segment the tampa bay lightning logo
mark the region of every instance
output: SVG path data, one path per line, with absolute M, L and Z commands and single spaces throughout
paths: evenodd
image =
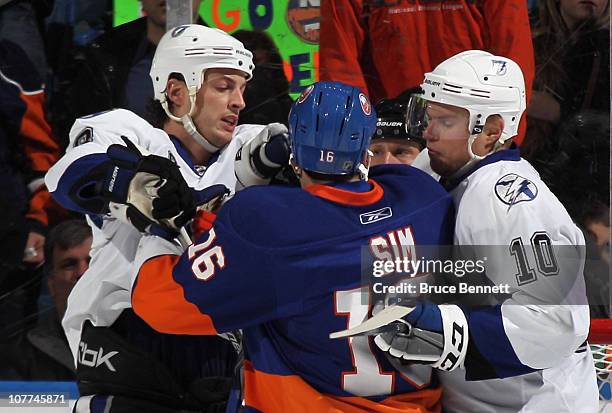
M 538 193 L 537 186 L 531 181 L 516 174 L 507 174 L 498 180 L 495 185 L 495 192 L 497 197 L 505 204 L 511 206 L 515 205 L 521 202 L 526 202 L 534 200 Z
M 506 74 L 507 70 L 507 62 L 503 60 L 492 60 L 492 64 L 494 69 L 496 72 L 496 74 L 502 76 Z
M 187 25 L 181 25 L 183 26 L 179 26 L 175 27 L 171 33 L 171 35 L 174 39 L 175 38 L 181 35 L 188 27 Z

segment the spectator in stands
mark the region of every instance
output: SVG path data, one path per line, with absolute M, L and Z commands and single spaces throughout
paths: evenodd
M 595 201 L 583 206 L 585 210 L 580 219 L 587 246 L 585 269 L 586 288 L 590 307 L 591 318 L 610 318 L 612 314 L 612 304 L 610 296 L 610 211 L 609 206 L 601 202 Z
M 47 2 L 41 1 L 34 2 L 30 0 L 0 0 L 0 39 L 8 40 L 20 46 L 33 64 L 33 68 L 41 79 L 45 79 L 47 74 L 47 61 L 45 51 L 45 47 L 37 19 L 36 9 L 44 9 Z
M 0 360 L 4 368 L 10 366 L 13 370 L 11 374 L 3 373 L 4 378 L 27 380 L 75 380 L 74 360 L 70 351 L 66 337 L 60 323 L 65 311 L 68 295 L 78 280 L 89 266 L 89 253 L 92 241 L 91 228 L 82 220 L 67 220 L 59 224 L 51 230 L 45 247 L 46 253 L 45 272 L 47 276 L 48 288 L 55 305 L 42 316 L 34 328 L 20 332 L 9 339 L 8 343 L 0 344 Z
M 323 0 L 321 4 L 320 59 L 320 80 L 341 81 L 361 88 L 374 101 L 396 96 L 405 89 L 421 82 L 425 73 L 430 71 L 445 59 L 462 51 L 472 49 L 485 50 L 494 54 L 509 57 L 519 64 L 524 74 L 528 100 L 530 95 L 534 66 L 534 61 L 526 0 L 473 1 L 469 0 L 441 1 L 421 0 L 405 1 Z M 524 133 L 519 131 L 519 138 L 514 140 L 519 144 Z
M 402 164 L 411 165 L 415 158 L 425 147 L 426 143 L 422 136 L 422 130 L 409 129 L 407 123 L 407 110 L 411 97 L 416 93 L 420 92 L 420 88 L 410 88 L 394 99 L 388 99 L 380 101 L 375 107 L 378 118 L 377 119 L 376 130 L 372 138 L 370 146 L 370 150 L 372 154 L 370 165 L 374 166 L 382 164 Z
M 232 35 L 243 43 L 247 49 L 253 51 L 255 67 L 253 74 L 253 79 L 247 86 L 244 96 L 247 109 L 240 113 L 239 124 L 266 124 L 277 122 L 287 125 L 289 111 L 293 101 L 289 95 L 289 83 L 284 73 L 282 59 L 277 47 L 269 34 L 259 31 L 239 30 Z
M 611 308 L 610 297 L 610 213 L 609 209 L 610 173 L 610 119 L 608 113 L 597 111 L 585 111 L 577 114 L 559 126 L 554 141 L 558 143 L 557 152 L 542 158 L 539 163 L 542 178 L 567 209 L 569 214 L 585 234 L 587 259 L 584 271 L 591 313 L 594 318 L 609 317 Z
M 610 113 L 610 54 L 609 25 L 610 21 L 609 0 L 594 0 L 587 2 L 575 0 L 542 0 L 539 5 L 539 17 L 534 28 L 534 47 L 536 59 L 536 73 L 533 98 L 527 109 L 528 123 L 528 133 L 521 152 L 537 169 L 541 169 L 542 158 L 557 151 L 558 143 L 554 139 L 560 121 L 569 118 L 577 112 L 589 109 Z
M 44 246 L 47 227 L 63 218 L 65 213 L 51 198 L 44 184 L 43 175 L 59 157 L 59 147 L 51 135 L 51 129 L 44 116 L 44 93 L 40 77 L 25 53 L 16 43 L 0 39 L 0 127 L 0 212 L 3 219 L 0 225 L 0 295 L 2 299 L 0 306 L 0 327 L 36 313 L 36 302 L 40 283 L 37 269 L 44 261 Z
M 118 107 L 128 109 L 141 116 L 146 116 L 146 107 L 153 95 L 153 88 L 148 74 L 157 44 L 166 31 L 166 3 L 155 0 L 142 0 L 142 7 L 144 17 L 116 27 L 95 40 L 85 51 L 79 60 L 76 77 L 68 92 L 67 115 L 64 120 L 58 120 L 61 135 L 65 137 L 74 121 L 78 117 Z M 193 19 L 197 20 L 201 0 L 192 0 Z

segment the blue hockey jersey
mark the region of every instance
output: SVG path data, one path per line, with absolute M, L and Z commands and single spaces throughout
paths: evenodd
M 449 245 L 452 240 L 454 211 L 451 198 L 441 186 L 424 173 L 411 167 L 389 165 L 372 168 L 370 181 L 340 184 L 335 186 L 311 185 L 304 189 L 280 187 L 251 187 L 240 193 L 223 207 L 213 226 L 182 254 L 174 243 L 152 236 L 145 236 L 141 241 L 135 263 L 132 305 L 136 313 L 159 332 L 179 334 L 213 334 L 243 328 L 246 360 L 245 373 L 245 398 L 248 411 L 273 412 L 440 412 L 440 391 L 429 366 L 413 365 L 396 370 L 369 337 L 354 337 L 338 340 L 329 339 L 329 333 L 360 324 L 370 316 L 371 304 L 361 276 L 362 250 L 383 239 L 393 246 L 401 236 L 422 245 Z

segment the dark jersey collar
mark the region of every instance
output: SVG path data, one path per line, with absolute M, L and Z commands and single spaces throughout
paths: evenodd
M 440 183 L 449 191 L 450 191 L 457 187 L 462 181 L 479 169 L 490 164 L 501 161 L 517 161 L 521 160 L 519 147 L 514 142 L 510 148 L 499 151 L 487 156 L 476 164 L 469 170 L 456 178 L 444 178 L 440 179 Z
M 213 154 L 204 165 L 195 165 L 192 160 L 187 150 L 176 136 L 173 135 L 169 135 L 170 139 L 180 156 L 190 167 L 193 170 L 197 173 L 201 168 L 199 167 L 203 167 L 207 168 L 217 161 L 220 155 L 221 151 L 218 151 Z

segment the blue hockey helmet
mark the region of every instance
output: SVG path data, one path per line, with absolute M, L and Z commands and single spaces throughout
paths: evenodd
M 354 175 L 360 170 L 370 143 L 371 137 L 376 129 L 376 114 L 368 98 L 358 88 L 337 82 L 319 82 L 307 87 L 293 105 L 289 115 L 289 127 L 292 153 L 294 161 L 298 166 L 307 171 L 331 175 Z

